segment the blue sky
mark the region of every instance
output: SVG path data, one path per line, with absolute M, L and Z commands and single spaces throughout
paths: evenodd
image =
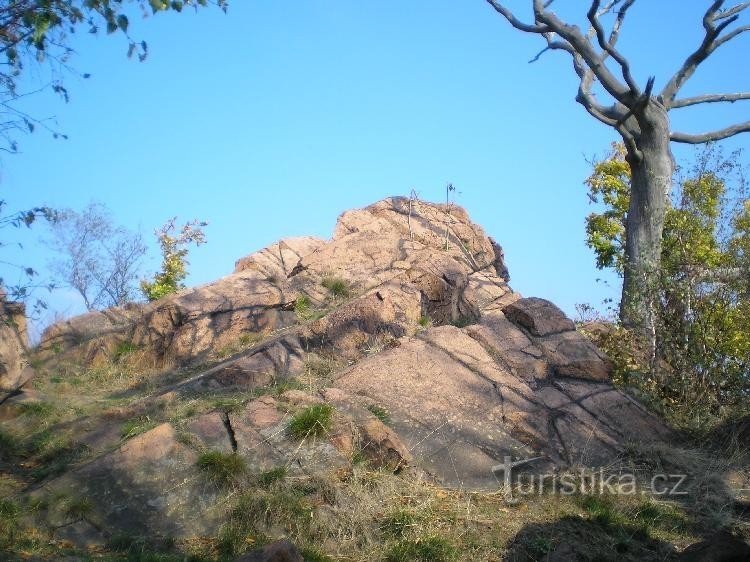
M 599 305 L 605 297 L 617 297 L 617 288 L 598 283 L 593 254 L 584 245 L 584 218 L 591 210 L 583 183 L 591 168 L 586 159 L 605 154 L 616 134 L 591 118 L 574 101 L 577 84 L 568 56 L 550 52 L 533 65 L 526 62 L 541 49 L 542 39 L 515 31 L 483 1 L 348 2 L 325 0 L 292 3 L 235 0 L 226 15 L 215 9 L 131 19 L 131 34 L 148 42 L 150 54 L 145 63 L 125 59 L 127 44 L 122 36 L 92 36 L 82 31 L 73 40 L 75 69 L 92 74 L 91 79 L 68 78 L 71 101 L 65 105 L 50 93 L 30 97 L 24 107 L 35 116 L 53 116 L 70 139 L 62 142 L 40 132 L 20 138 L 22 154 L 2 157 L 0 196 L 15 210 L 39 204 L 80 209 L 93 199 L 105 203 L 123 226 L 144 231 L 153 247 L 145 271 L 158 268 L 158 254 L 151 232 L 171 217 L 207 220 L 207 244 L 192 251 L 189 284 L 201 284 L 231 272 L 235 260 L 280 238 L 308 234 L 329 238 L 338 213 L 393 195 L 406 195 L 414 187 L 425 200 L 441 200 L 447 181 L 458 187 L 457 202 L 504 246 L 514 288 L 525 295 L 548 297 L 573 315 L 575 302 Z M 622 33 L 621 48 L 632 60 L 635 76 L 642 82 L 653 73 L 660 87 L 702 38 L 701 15 L 705 2 L 649 0 L 637 3 Z M 685 94 L 747 90 L 748 37 L 744 36 L 718 51 L 690 82 Z M 676 129 L 698 132 L 750 119 L 750 102 L 672 114 Z M 5 234 L 25 243 L 22 260 L 42 269 L 48 255 L 38 243 L 42 228 L 26 232 Z M 69 292 L 52 298 L 53 307 L 67 314 L 79 309 Z M 582 18 L 584 9 L 579 1 L 557 1 L 562 14 Z M 750 134 L 727 143 L 729 148 L 747 146 Z M 508 0 L 523 15 L 530 1 Z M 689 156 L 690 150 L 677 146 L 677 158 Z M 43 76 L 32 68 L 30 85 Z

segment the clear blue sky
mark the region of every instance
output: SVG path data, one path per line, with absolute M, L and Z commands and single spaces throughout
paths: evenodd
M 591 118 L 573 101 L 578 85 L 568 56 L 550 52 L 534 65 L 526 62 L 541 49 L 542 39 L 515 31 L 482 0 L 348 2 L 329 0 L 289 2 L 234 0 L 227 15 L 214 9 L 130 19 L 132 35 L 148 40 L 150 55 L 145 63 L 125 59 L 126 41 L 122 36 L 91 36 L 82 30 L 72 42 L 78 52 L 71 64 L 92 78 L 67 80 L 72 102 L 65 104 L 49 93 L 33 96 L 25 107 L 36 116 L 53 115 L 70 140 L 61 142 L 39 132 L 20 139 L 22 154 L 2 158 L 1 196 L 15 209 L 41 204 L 80 209 L 93 199 L 105 203 L 123 226 L 144 231 L 153 247 L 145 269 L 155 271 L 159 260 L 151 232 L 171 216 L 209 220 L 208 244 L 192 251 L 190 284 L 203 283 L 231 272 L 235 260 L 282 237 L 307 234 L 330 237 L 338 213 L 393 195 L 406 195 L 414 187 L 424 199 L 441 200 L 447 181 L 458 187 L 457 201 L 504 246 L 514 288 L 525 295 L 548 297 L 573 315 L 575 302 L 599 303 L 618 292 L 595 281 L 602 276 L 584 242 L 584 218 L 591 210 L 583 182 L 591 168 L 585 159 L 604 154 L 616 134 Z M 622 34 L 621 49 L 632 59 L 635 75 L 642 83 L 653 73 L 660 87 L 702 38 L 700 16 L 707 2 L 676 0 L 644 0 L 636 4 Z M 748 90 L 749 34 L 722 48 L 691 81 L 684 94 Z M 698 132 L 750 119 L 750 101 L 725 107 L 672 113 L 676 129 Z M 23 260 L 42 269 L 47 257 L 37 243 L 44 230 L 12 234 L 25 243 Z M 585 2 L 557 0 L 561 14 L 583 16 Z M 78 309 L 70 295 L 60 294 L 51 302 L 68 314 Z M 531 0 L 508 0 L 525 15 Z M 750 134 L 728 143 L 731 148 L 747 145 Z M 691 153 L 676 146 L 677 157 Z

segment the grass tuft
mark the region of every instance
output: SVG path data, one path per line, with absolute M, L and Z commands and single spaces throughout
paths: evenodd
M 322 553 L 316 549 L 312 548 L 303 548 L 301 552 L 304 562 L 334 562 L 334 559 L 327 555 Z
M 448 562 L 457 559 L 457 551 L 448 541 L 440 537 L 434 536 L 430 536 L 421 539 L 413 540 L 403 540 L 392 547 L 388 552 L 386 556 L 386 562 Z
M 79 520 L 84 518 L 90 514 L 93 510 L 93 506 L 91 502 L 88 498 L 77 498 L 69 501 L 65 507 L 65 515 L 72 520 Z
M 372 404 L 367 406 L 367 409 L 384 424 L 388 425 L 391 420 L 389 411 L 384 408 L 374 404 Z
M 262 487 L 267 488 L 271 486 L 272 484 L 285 478 L 287 474 L 287 469 L 283 466 L 279 466 L 263 472 L 258 475 L 257 480 L 258 484 Z
M 306 320 L 310 319 L 312 315 L 311 306 L 311 302 L 308 296 L 304 295 L 301 295 L 296 298 L 294 306 L 294 310 L 297 316 L 301 320 Z
M 332 425 L 332 415 L 334 410 L 332 406 L 328 404 L 316 404 L 306 408 L 299 412 L 293 417 L 288 426 L 288 431 L 291 436 L 296 439 L 302 439 L 308 436 L 320 436 L 329 432 Z
M 392 537 L 403 539 L 411 528 L 415 527 L 416 517 L 412 512 L 401 509 L 396 511 L 395 511 L 385 517 L 380 524 L 380 528 L 382 532 Z
M 211 482 L 221 487 L 225 487 L 230 485 L 236 483 L 239 478 L 247 472 L 247 467 L 243 458 L 238 456 L 236 453 L 226 454 L 219 451 L 209 451 L 200 455 L 197 461 L 197 466 Z
M 156 427 L 157 423 L 148 416 L 139 416 L 141 417 L 131 419 L 123 423 L 121 430 L 121 439 L 126 440 L 144 433 Z
M 348 283 L 344 279 L 337 277 L 326 277 L 321 281 L 321 285 L 328 290 L 331 295 L 335 298 L 348 298 L 350 295 L 350 288 Z
M 114 352 L 113 361 L 118 362 L 128 355 L 136 351 L 137 351 L 138 347 L 131 342 L 127 341 L 118 344 Z

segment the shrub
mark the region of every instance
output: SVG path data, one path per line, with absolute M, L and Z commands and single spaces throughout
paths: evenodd
M 330 429 L 332 425 L 332 421 L 333 407 L 328 404 L 316 404 L 302 410 L 293 417 L 288 426 L 289 435 L 297 439 L 301 439 L 310 436 L 318 436 L 326 434 Z
M 156 300 L 175 292 L 184 287 L 183 281 L 187 276 L 187 263 L 188 245 L 193 244 L 198 246 L 206 242 L 203 227 L 207 226 L 207 222 L 191 221 L 183 225 L 178 233 L 176 233 L 175 216 L 159 229 L 155 233 L 161 247 L 162 259 L 161 271 L 157 273 L 152 281 L 141 280 L 141 289 L 145 297 L 150 301 Z
M 227 486 L 236 482 L 248 470 L 244 459 L 235 453 L 227 454 L 217 451 L 209 451 L 200 455 L 197 461 L 197 466 L 211 482 L 219 486 Z
M 347 298 L 350 294 L 350 289 L 348 284 L 344 279 L 337 277 L 325 277 L 321 283 L 323 287 L 327 289 L 334 298 Z

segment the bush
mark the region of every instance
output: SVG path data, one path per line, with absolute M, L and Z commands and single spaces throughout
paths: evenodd
M 207 222 L 192 221 L 183 225 L 176 235 L 175 217 L 170 220 L 155 233 L 161 247 L 162 261 L 161 271 L 157 273 L 152 281 L 141 280 L 141 289 L 145 297 L 150 301 L 154 301 L 184 288 L 183 282 L 187 275 L 187 263 L 188 245 L 193 244 L 198 246 L 205 243 L 205 235 L 202 229 L 206 226 Z
M 308 436 L 320 436 L 328 433 L 332 425 L 332 421 L 333 407 L 328 404 L 317 404 L 306 408 L 295 415 L 290 422 L 288 426 L 289 433 L 293 438 L 302 439 Z

